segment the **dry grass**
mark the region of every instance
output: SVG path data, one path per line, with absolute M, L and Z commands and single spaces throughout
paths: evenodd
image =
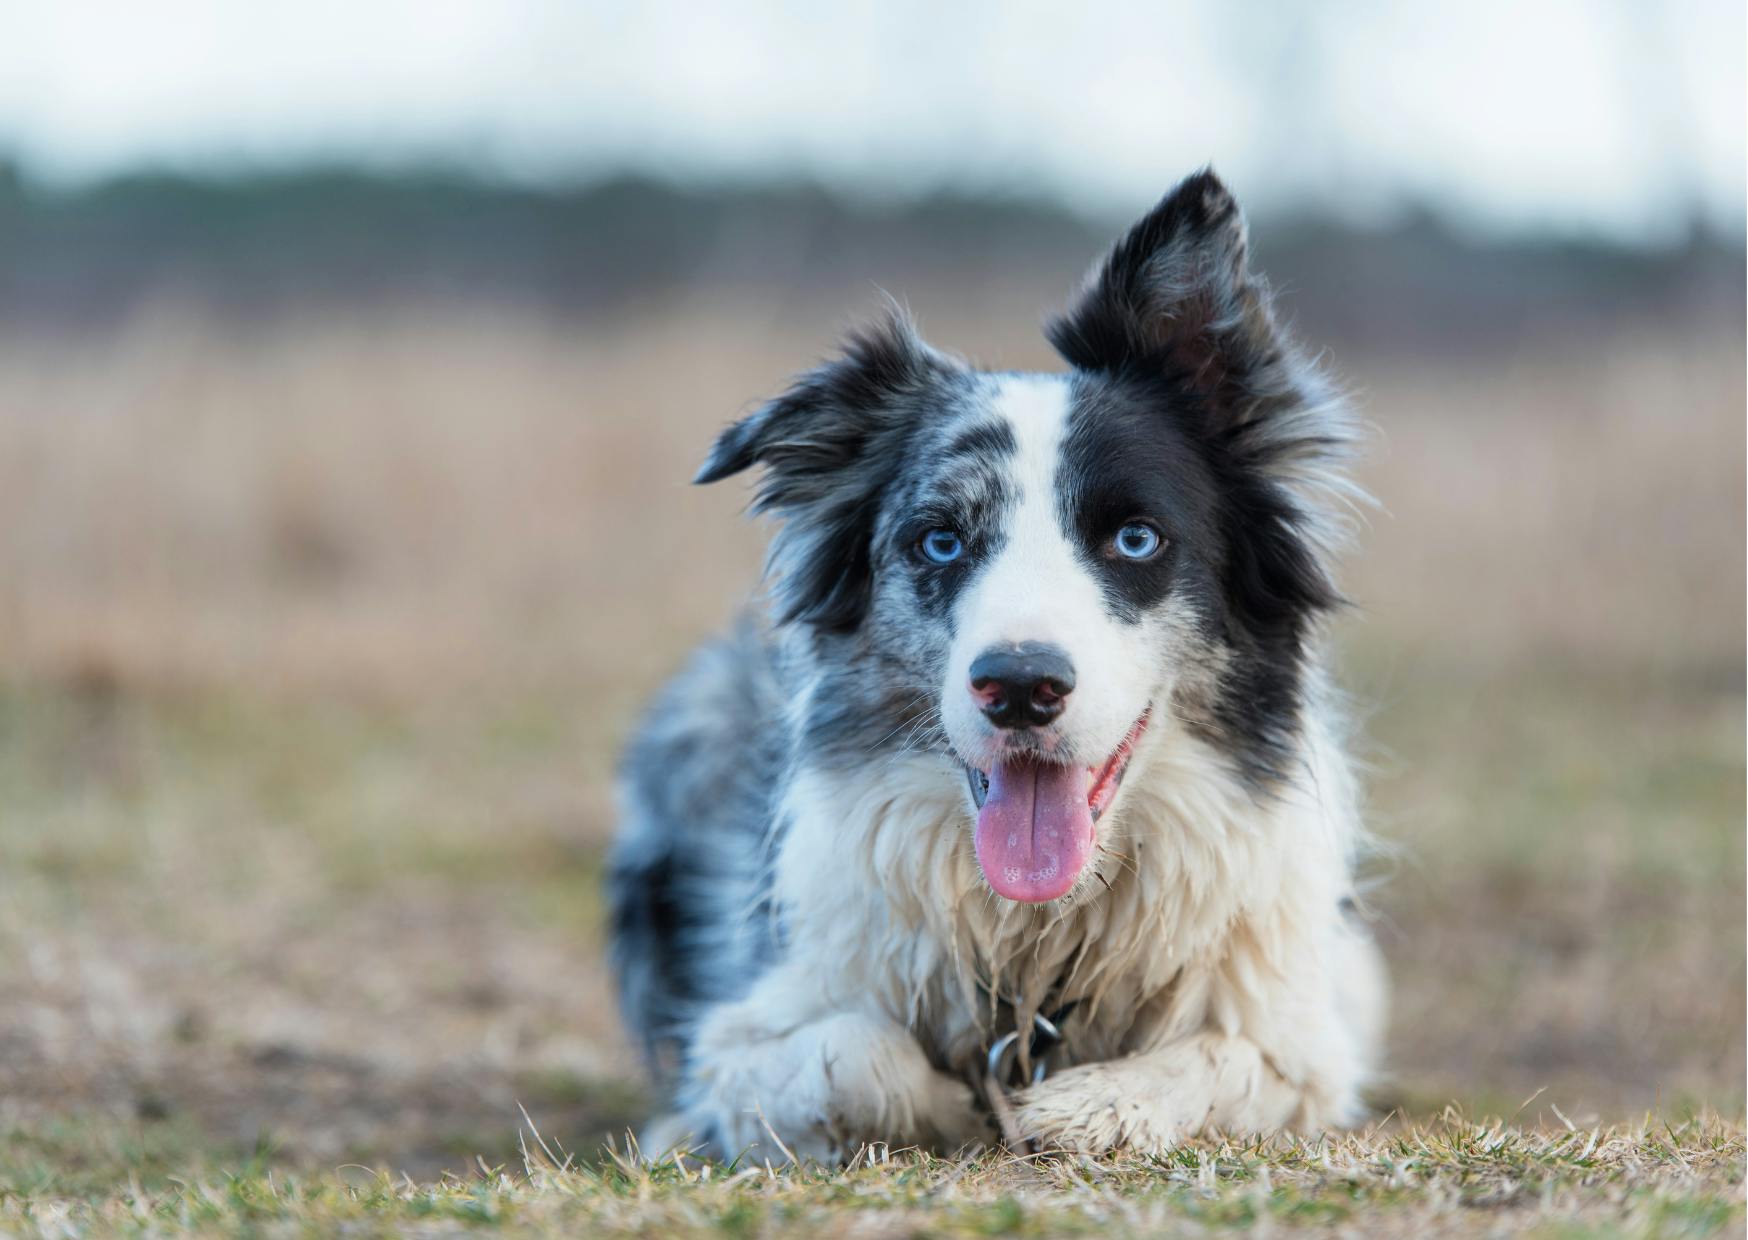
M 1646 331 L 1471 364 L 1344 360 L 1384 438 L 1366 476 L 1384 504 L 1349 581 L 1363 610 L 1342 626 L 1341 645 L 1371 722 L 1378 828 L 1399 847 L 1375 900 L 1397 987 L 1391 1073 L 1379 1102 L 1424 1119 L 1458 1099 L 1471 1115 L 1517 1113 L 1518 1131 L 1439 1121 L 1307 1153 L 1225 1155 L 1201 1145 L 1164 1168 L 898 1163 L 835 1181 L 791 1175 L 685 1187 L 693 1172 L 550 1172 L 446 1186 L 335 1182 L 343 1162 L 429 1175 L 515 1161 L 522 1102 L 544 1131 L 582 1152 L 637 1118 L 640 1101 L 600 964 L 597 878 L 612 754 L 639 698 L 748 592 L 760 537 L 736 519 L 740 493 L 684 485 L 713 428 L 827 347 L 842 316 L 803 305 L 760 313 L 702 299 L 591 330 L 454 307 L 235 326 L 164 308 L 111 337 L 14 341 L 0 348 L 0 1204 L 0 1226 L 238 1229 L 250 1221 L 321 1231 L 375 1217 L 440 1229 L 480 1216 L 536 1227 L 803 1231 L 825 1209 L 871 1231 L 941 1230 L 1208 1227 L 1266 1219 L 1380 1231 L 1606 1223 L 1634 1231 L 1707 1233 L 1739 1219 L 1741 1128 L 1731 1121 L 1616 1131 L 1584 1155 L 1553 1108 L 1584 1130 L 1644 1114 L 1741 1113 L 1743 1090 L 1743 369 L 1739 330 L 1694 337 Z M 915 302 L 934 336 L 1001 365 L 1046 363 L 1029 314 L 1049 297 L 1015 289 L 943 322 L 950 289 Z
M 97 1230 L 149 1235 L 228 1235 L 246 1232 L 465 1234 L 486 1225 L 509 1234 L 712 1236 L 1190 1236 L 1238 1230 L 1332 1231 L 1349 1236 L 1625 1235 L 1703 1237 L 1740 1232 L 1743 1216 L 1744 1128 L 1709 1116 L 1682 1123 L 1531 1133 L 1448 1115 L 1437 1121 L 1307 1141 L 1278 1140 L 1249 1144 L 1201 1139 L 1161 1159 L 985 1155 L 960 1162 L 876 1147 L 862 1151 L 844 1172 L 711 1164 L 676 1155 L 654 1167 L 625 1157 L 581 1169 L 531 1131 L 524 1171 L 496 1169 L 430 1184 L 366 1173 L 312 1181 L 252 1170 L 220 1180 L 183 1182 L 152 1191 L 132 1184 L 91 1200 L 0 1198 L 0 1223 L 18 1234 L 59 1236 Z

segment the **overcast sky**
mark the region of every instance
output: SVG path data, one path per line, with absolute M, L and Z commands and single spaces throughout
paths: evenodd
M 244 0 L 0 0 L 0 142 L 40 177 L 73 182 L 141 165 L 230 168 L 334 159 L 391 164 L 436 160 L 519 177 L 576 179 L 632 168 L 685 178 L 802 173 L 887 195 L 947 185 L 1054 193 L 1091 212 L 1129 213 L 1186 170 L 1212 160 L 1256 207 L 1320 204 L 1366 216 L 1411 199 L 1436 202 L 1468 226 L 1655 237 L 1683 224 L 1694 203 L 1719 227 L 1740 233 L 1744 199 L 1744 6 L 1741 0 L 1465 0 L 1461 3 L 1108 0 L 828 3 L 541 0 L 304 0 L 260 4 Z

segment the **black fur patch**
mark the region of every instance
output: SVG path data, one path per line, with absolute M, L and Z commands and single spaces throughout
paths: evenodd
M 1341 448 L 1341 429 L 1315 416 L 1323 393 L 1276 323 L 1266 284 L 1247 270 L 1245 226 L 1234 200 L 1211 171 L 1185 180 L 1115 246 L 1073 308 L 1050 325 L 1048 336 L 1065 358 L 1083 371 L 1064 468 L 1071 480 L 1064 490 L 1065 518 L 1094 564 L 1102 541 L 1133 516 L 1149 515 L 1174 543 L 1154 563 L 1107 565 L 1102 577 L 1118 615 L 1133 615 L 1174 589 L 1188 597 L 1230 655 L 1217 698 L 1208 708 L 1210 726 L 1255 780 L 1272 781 L 1285 774 L 1298 729 L 1306 641 L 1315 618 L 1341 601 L 1307 531 L 1311 517 L 1289 484 L 1293 472 L 1318 463 Z
M 1219 615 L 1218 578 L 1224 544 L 1217 518 L 1218 498 L 1197 441 L 1194 402 L 1187 402 L 1156 384 L 1086 375 L 1073 381 L 1071 409 L 1057 479 L 1059 518 L 1074 539 L 1084 564 L 1101 584 L 1112 614 L 1132 623 L 1173 593 L 1190 601 L 1199 615 L 1211 618 Z M 1113 554 L 1112 542 L 1119 529 L 1136 520 L 1157 526 L 1166 542 L 1148 561 L 1129 561 Z
M 957 463 L 967 457 L 980 464 L 992 467 L 1013 456 L 1018 449 L 1012 426 L 1005 421 L 981 421 L 956 434 L 940 456 L 949 463 Z

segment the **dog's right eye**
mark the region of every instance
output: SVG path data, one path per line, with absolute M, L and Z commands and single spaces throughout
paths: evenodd
M 962 539 L 952 530 L 938 528 L 930 530 L 923 534 L 918 543 L 918 551 L 925 559 L 937 564 L 947 564 L 955 561 L 962 556 L 964 549 Z

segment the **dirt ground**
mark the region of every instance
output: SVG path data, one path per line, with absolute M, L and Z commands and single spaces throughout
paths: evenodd
M 351 1163 L 428 1174 L 516 1160 L 523 1114 L 579 1152 L 638 1120 L 644 1100 L 601 964 L 600 855 L 611 828 L 612 755 L 644 693 L 750 592 L 761 536 L 736 518 L 745 492 L 684 485 L 713 428 L 827 349 L 841 312 L 812 306 L 754 316 L 702 298 L 602 330 L 440 305 L 352 319 L 293 318 L 238 327 L 165 306 L 110 335 L 11 342 L 0 360 L 0 1188 L 74 1190 L 228 1164 L 328 1170 Z M 1743 357 L 1739 323 L 1710 335 L 1634 329 L 1475 361 L 1335 358 L 1381 433 L 1364 476 L 1381 501 L 1348 579 L 1357 606 L 1335 635 L 1369 736 L 1374 826 L 1388 847 L 1371 897 L 1397 992 L 1382 1110 L 1432 1117 L 1449 1104 L 1554 1125 L 1744 1106 Z M 939 341 L 1003 366 L 1046 362 L 1020 295 L 936 318 L 949 292 L 912 299 Z

